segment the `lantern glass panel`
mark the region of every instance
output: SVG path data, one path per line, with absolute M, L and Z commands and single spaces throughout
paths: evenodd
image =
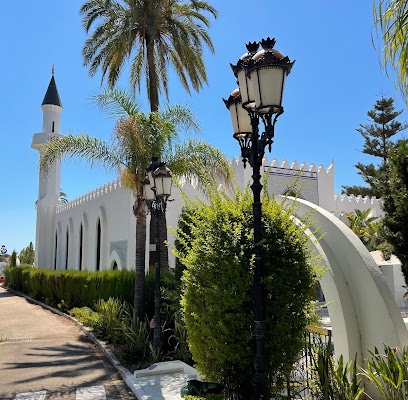
M 162 197 L 169 197 L 171 194 L 172 180 L 170 174 L 160 174 L 155 177 L 155 183 L 157 196 Z
M 144 199 L 148 201 L 153 201 L 155 198 L 155 194 L 153 189 L 152 191 L 152 186 L 151 184 L 153 181 L 151 177 L 149 177 L 150 183 L 144 183 L 143 186 Z
M 282 101 L 284 82 L 286 75 L 286 69 L 274 66 L 264 66 L 251 71 L 251 79 L 253 86 L 255 102 L 258 112 L 268 112 L 270 108 L 276 106 L 280 108 Z
M 239 134 L 246 133 L 250 133 L 252 130 L 251 124 L 251 120 L 249 116 L 247 111 L 243 108 L 241 103 L 234 103 L 230 105 L 229 109 L 231 117 L 233 128 L 234 135 Z
M 244 70 L 243 69 L 238 72 L 237 77 L 241 95 L 242 103 L 248 107 L 254 107 L 254 93 L 252 85 Z

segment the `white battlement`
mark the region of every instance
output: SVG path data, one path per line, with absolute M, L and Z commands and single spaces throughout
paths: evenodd
M 383 215 L 382 204 L 382 200 L 375 197 L 350 195 L 342 194 L 335 194 L 334 197 L 335 209 L 334 214 L 340 218 L 344 215 L 348 213 L 353 213 L 357 209 L 364 211 L 371 209 L 370 216 L 375 217 L 380 217 Z
M 278 158 L 274 158 L 271 163 L 266 155 L 263 159 L 262 167 L 266 167 L 270 166 L 276 168 L 280 168 L 296 170 L 300 170 L 314 172 L 330 174 L 334 174 L 334 159 L 330 165 L 326 170 L 325 165 L 321 164 L 317 167 L 313 162 L 309 165 L 304 161 L 300 163 L 295 160 L 289 163 L 287 159 L 283 159 L 281 163 Z M 237 170 L 242 169 L 243 165 L 242 158 L 234 156 L 231 161 L 233 168 Z
M 56 211 L 58 215 L 59 214 L 83 204 L 84 203 L 91 201 L 106 194 L 110 193 L 115 190 L 122 188 L 122 184 L 120 179 L 116 179 L 93 190 L 71 201 L 66 204 L 60 204 Z
M 335 194 L 335 200 L 339 199 L 340 201 L 344 203 L 346 202 L 358 204 L 367 204 L 376 205 L 379 203 L 381 203 L 381 199 L 377 199 L 376 197 L 363 196 L 359 195 L 357 196 L 352 194 L 350 195 L 343 194 L 339 195 L 340 194 Z

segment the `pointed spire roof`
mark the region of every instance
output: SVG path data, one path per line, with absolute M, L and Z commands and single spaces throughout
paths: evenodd
M 58 91 L 54 77 L 54 65 L 52 68 L 52 77 L 49 84 L 47 91 L 43 100 L 42 105 L 56 105 L 62 107 L 62 105 Z

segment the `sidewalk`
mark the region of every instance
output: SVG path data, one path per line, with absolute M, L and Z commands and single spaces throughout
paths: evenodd
M 85 335 L 101 349 L 109 360 L 119 373 L 126 384 L 129 388 L 136 396 L 138 400 L 182 400 L 180 393 L 180 389 L 183 383 L 189 379 L 200 379 L 198 372 L 190 366 L 180 361 L 174 361 L 158 363 L 152 365 L 147 369 L 136 371 L 133 374 L 122 365 L 104 342 L 95 338 L 90 329 L 80 324 L 77 320 L 66 314 L 58 310 L 26 296 L 21 293 L 8 289 L 0 285 L 4 289 L 25 299 L 69 320 L 83 331 Z M 32 325 L 30 329 L 36 329 Z

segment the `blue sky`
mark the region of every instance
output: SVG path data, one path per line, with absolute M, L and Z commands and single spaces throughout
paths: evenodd
M 363 144 L 363 139 L 355 130 L 359 124 L 368 122 L 366 115 L 380 95 L 395 98 L 397 109 L 406 109 L 405 104 L 396 91 L 393 80 L 382 71 L 378 54 L 372 43 L 373 28 L 372 1 L 338 0 L 254 0 L 250 2 L 242 0 L 213 0 L 212 4 L 218 9 L 220 16 L 213 24 L 210 32 L 216 49 L 215 56 L 208 53 L 206 57 L 209 85 L 198 93 L 186 94 L 173 76 L 170 83 L 170 102 L 187 105 L 198 116 L 202 129 L 202 138 L 224 151 L 229 158 L 240 155 L 238 145 L 233 138 L 229 114 L 221 99 L 226 98 L 237 85 L 229 65 L 246 52 L 245 44 L 268 36 L 277 38 L 276 48 L 296 62 L 286 82 L 284 101 L 285 112 L 277 122 L 271 159 L 313 163 L 327 167 L 335 161 L 335 188 L 340 193 L 341 185 L 362 184 L 354 166 L 358 161 L 369 162 L 359 151 Z M 42 0 L 38 2 L 4 2 L 2 9 L 3 20 L 0 26 L 2 45 L 0 114 L 2 123 L 1 148 L 0 245 L 5 244 L 10 253 L 14 249 L 20 251 L 35 239 L 35 203 L 38 193 L 38 152 L 30 148 L 33 134 L 42 130 L 42 112 L 40 107 L 51 76 L 52 65 L 55 65 L 55 77 L 64 109 L 62 116 L 62 133 L 86 132 L 110 141 L 114 121 L 91 102 L 90 97 L 101 90 L 100 75 L 89 78 L 87 69 L 82 66 L 81 49 L 86 36 L 82 28 L 79 12 L 82 0 L 59 1 Z M 70 200 L 115 178 L 114 174 L 107 174 L 102 170 L 90 170 L 87 164 L 63 163 L 61 186 Z M 148 112 L 145 92 L 137 97 Z M 126 88 L 127 76 L 125 70 L 118 86 Z M 399 120 L 408 120 L 405 111 Z

